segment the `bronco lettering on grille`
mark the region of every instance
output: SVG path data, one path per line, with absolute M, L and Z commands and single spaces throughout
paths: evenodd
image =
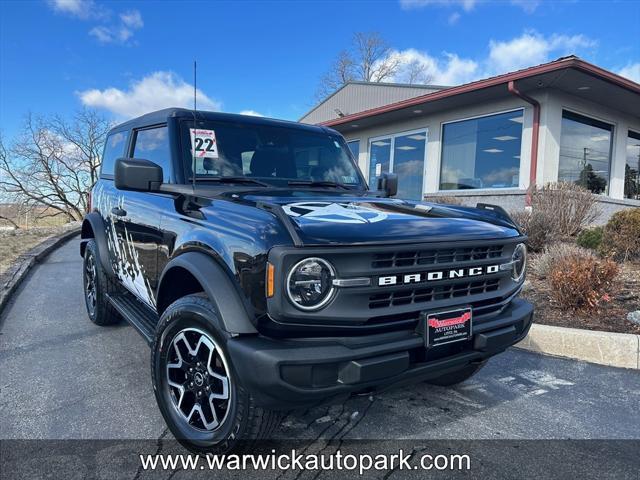
M 497 273 L 500 269 L 500 265 L 492 265 L 488 266 L 483 266 L 448 270 L 417 273 L 401 274 L 382 276 L 378 278 L 378 286 L 385 286 L 426 282 L 477 276 L 485 274 L 490 274 Z

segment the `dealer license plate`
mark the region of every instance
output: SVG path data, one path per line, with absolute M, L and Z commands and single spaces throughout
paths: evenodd
M 455 342 L 469 340 L 472 335 L 472 312 L 470 307 L 466 308 L 433 313 L 424 313 L 424 319 L 425 323 L 424 327 L 425 339 L 425 344 L 428 348 Z

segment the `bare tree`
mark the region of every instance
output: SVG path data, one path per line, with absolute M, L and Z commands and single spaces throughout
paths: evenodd
M 98 177 L 101 161 L 101 157 L 107 133 L 112 125 L 101 115 L 94 110 L 87 109 L 83 109 L 75 114 L 72 121 L 68 122 L 59 116 L 55 116 L 51 122 L 51 130 L 66 142 L 74 147 L 77 154 L 77 158 L 82 168 L 89 176 L 89 184 L 91 188 L 94 185 Z
M 341 51 L 327 72 L 321 79 L 316 95 L 318 101 L 323 99 L 346 83 L 352 81 L 381 82 L 392 80 L 404 66 L 402 57 L 393 51 L 378 32 L 359 32 L 354 34 L 351 45 L 348 49 Z M 412 61 L 405 67 L 409 68 L 407 75 L 410 83 L 425 83 L 429 80 L 424 66 L 416 61 Z
M 71 220 L 79 220 L 88 211 L 88 193 L 97 179 L 100 157 L 109 126 L 107 120 L 93 111 L 83 110 L 76 114 L 70 122 L 58 116 L 50 118 L 35 118 L 31 115 L 27 116 L 23 130 L 8 150 L 3 143 L 0 148 L 0 192 L 17 204 L 33 208 L 39 218 L 60 215 L 65 215 Z
M 413 60 L 404 66 L 404 74 L 402 80 L 407 83 L 411 85 L 418 84 L 425 84 L 429 82 L 431 78 L 426 71 L 425 66 L 417 60 Z
M 361 80 L 371 82 L 381 82 L 390 78 L 396 73 L 400 65 L 400 61 L 398 57 L 391 54 L 391 49 L 378 33 L 365 33 L 359 32 L 354 35 L 353 44 L 353 52 L 355 55 L 355 70 L 356 74 Z
M 343 85 L 349 82 L 357 79 L 356 77 L 353 56 L 346 50 L 341 52 L 331 66 L 328 72 L 321 78 L 317 93 L 316 94 L 317 100 L 323 99 L 330 94 L 338 89 Z

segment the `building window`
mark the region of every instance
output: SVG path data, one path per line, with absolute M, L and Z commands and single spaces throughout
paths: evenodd
M 421 200 L 423 196 L 423 182 L 426 147 L 427 131 L 412 132 L 373 139 L 370 141 L 369 186 L 376 189 L 377 177 L 384 172 L 392 172 L 398 174 L 398 198 L 417 200 Z
M 357 162 L 359 158 L 359 147 L 360 141 L 358 140 L 355 140 L 347 142 L 348 147 L 352 153 L 354 157 L 354 158 Z
M 442 155 L 440 185 L 440 190 L 506 188 L 518 187 L 523 120 L 523 110 L 504 113 L 444 124 L 442 138 Z
M 602 122 L 567 111 L 563 111 L 562 122 L 558 181 L 571 182 L 580 185 L 594 193 L 607 193 L 608 189 L 610 163 L 611 159 L 613 126 Z
M 640 134 L 629 130 L 627 139 L 625 172 L 624 183 L 624 194 L 625 198 L 635 199 L 640 200 Z

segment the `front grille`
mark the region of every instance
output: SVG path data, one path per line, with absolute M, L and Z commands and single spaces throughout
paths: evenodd
M 470 296 L 498 290 L 500 285 L 500 279 L 488 279 L 479 281 L 459 283 L 423 288 L 406 289 L 374 294 L 369 297 L 369 308 L 374 309 L 395 306 L 422 303 L 437 300 L 443 300 Z
M 408 267 L 418 265 L 433 265 L 437 264 L 483 260 L 498 258 L 502 255 L 503 249 L 503 245 L 493 245 L 489 246 L 457 248 L 402 251 L 375 254 L 371 266 L 374 269 L 400 267 Z

